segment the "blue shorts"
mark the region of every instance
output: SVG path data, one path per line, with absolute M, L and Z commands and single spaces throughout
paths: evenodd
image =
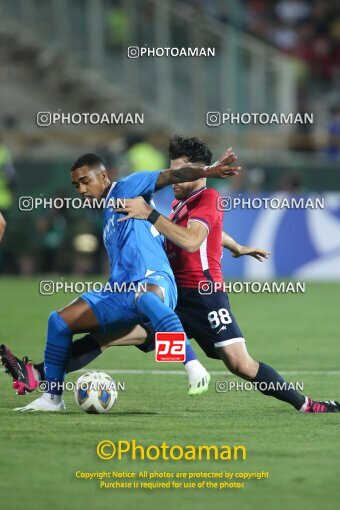
M 93 311 L 101 328 L 101 333 L 109 333 L 114 330 L 116 332 L 120 330 L 124 331 L 129 327 L 139 324 L 147 326 L 148 323 L 143 318 L 137 310 L 135 297 L 136 293 L 134 289 L 127 292 L 116 292 L 109 290 L 104 290 L 99 292 L 94 291 L 88 292 L 80 296 L 83 300 L 87 302 Z M 175 281 L 169 274 L 160 272 L 156 272 L 139 281 L 127 284 L 127 287 L 132 286 L 139 287 L 145 284 L 153 284 L 159 286 L 163 293 L 163 303 L 174 311 L 177 301 L 177 289 Z

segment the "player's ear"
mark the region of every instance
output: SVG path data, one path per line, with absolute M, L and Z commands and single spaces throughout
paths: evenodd
M 102 170 L 101 173 L 101 178 L 103 182 L 107 182 L 108 178 L 108 175 L 107 170 Z

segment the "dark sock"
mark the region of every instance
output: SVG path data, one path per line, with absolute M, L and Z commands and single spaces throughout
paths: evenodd
M 258 372 L 253 382 L 257 384 L 258 390 L 265 395 L 271 396 L 288 403 L 295 407 L 295 409 L 299 410 L 305 402 L 305 397 L 299 393 L 294 389 L 289 389 L 289 384 L 271 367 L 261 362 L 260 361 Z M 268 388 L 264 388 L 264 386 L 269 386 Z
M 33 364 L 34 368 L 38 371 L 40 376 L 40 380 L 44 380 L 45 379 L 44 364 L 42 361 L 41 363 L 35 364 Z
M 92 335 L 89 334 L 73 342 L 71 346 L 71 355 L 65 372 L 69 373 L 80 369 L 85 367 L 90 363 L 102 353 L 100 346 Z
M 75 371 L 80 369 L 86 366 L 102 353 L 101 349 L 94 337 L 89 334 L 71 343 L 71 347 L 70 356 L 66 370 L 67 373 Z M 34 364 L 34 368 L 38 370 L 39 373 L 42 380 L 46 379 L 45 378 L 44 367 L 44 363 Z

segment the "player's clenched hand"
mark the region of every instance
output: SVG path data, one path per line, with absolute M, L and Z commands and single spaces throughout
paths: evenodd
M 147 219 L 153 209 L 148 205 L 142 197 L 138 197 L 133 199 L 124 199 L 124 203 L 125 207 L 123 208 L 118 208 L 113 211 L 120 213 L 125 213 L 128 214 L 124 217 L 119 219 L 118 222 L 125 221 L 132 218 L 139 219 Z
M 268 258 L 270 254 L 271 253 L 267 251 L 259 248 L 255 248 L 250 246 L 239 246 L 239 248 L 237 252 L 233 252 L 232 255 L 235 258 L 237 258 L 244 255 L 249 255 L 257 259 L 258 261 L 263 262 L 263 260 Z
M 232 176 L 237 175 L 241 168 L 240 166 L 229 166 L 237 160 L 237 156 L 232 150 L 232 148 L 228 148 L 222 155 L 213 165 L 207 166 L 206 165 L 205 170 L 207 177 L 212 178 L 224 178 Z

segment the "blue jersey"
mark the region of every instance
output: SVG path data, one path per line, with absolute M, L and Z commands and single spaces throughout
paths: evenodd
M 173 274 L 166 254 L 163 247 L 163 238 L 153 225 L 145 220 L 130 219 L 117 224 L 118 219 L 125 214 L 115 213 L 113 203 L 122 198 L 134 198 L 141 195 L 149 204 L 155 191 L 155 187 L 160 171 L 155 172 L 137 172 L 112 184 L 105 201 L 104 212 L 104 242 L 110 261 L 110 282 L 126 283 L 135 282 L 143 279 L 154 271 L 166 273 L 173 278 Z

